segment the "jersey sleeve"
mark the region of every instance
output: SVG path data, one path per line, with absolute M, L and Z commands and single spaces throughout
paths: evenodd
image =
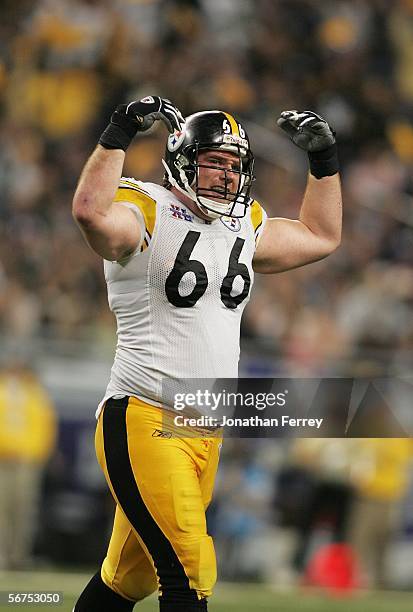
M 265 225 L 267 219 L 267 215 L 265 211 L 258 201 L 254 200 L 250 208 L 251 221 L 254 233 L 256 248 L 260 238 Z
M 140 225 L 141 233 L 141 242 L 137 250 L 142 252 L 147 249 L 152 239 L 156 218 L 156 202 L 137 180 L 122 177 L 113 202 L 119 202 L 127 206 L 136 214 Z

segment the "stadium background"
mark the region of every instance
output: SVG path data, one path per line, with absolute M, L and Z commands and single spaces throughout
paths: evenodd
M 168 97 L 186 114 L 205 108 L 222 108 L 240 117 L 246 123 L 257 160 L 255 194 L 270 215 L 296 217 L 305 184 L 305 158 L 275 128 L 274 118 L 285 108 L 312 108 L 327 118 L 337 130 L 343 175 L 345 213 L 343 245 L 325 261 L 286 274 L 258 278 L 243 322 L 241 372 L 248 376 L 284 373 L 294 376 L 408 376 L 412 370 L 413 326 L 412 215 L 413 109 L 413 1 L 351 0 L 325 2 L 314 0 L 24 0 L 2 1 L 0 11 L 0 137 L 0 355 L 4 371 L 12 365 L 30 366 L 54 402 L 58 426 L 56 447 L 43 473 L 40 510 L 33 516 L 35 566 L 85 572 L 102 556 L 113 510 L 93 455 L 94 408 L 104 389 L 114 348 L 114 322 L 107 306 L 101 260 L 86 248 L 71 217 L 71 200 L 79 172 L 116 104 L 153 93 Z M 386 553 L 385 586 L 394 589 L 413 589 L 413 499 L 409 451 L 395 461 L 390 442 L 373 449 L 366 441 L 283 442 L 245 440 L 226 444 L 210 520 L 217 544 L 221 578 L 231 581 L 261 581 L 279 587 L 300 584 L 313 552 L 334 534 L 346 538 L 353 513 L 358 498 L 374 498 L 390 507 L 395 517 Z M 125 174 L 147 180 L 160 180 L 165 131 L 161 128 L 134 142 L 128 153 Z M 305 501 L 326 484 L 333 488 L 322 489 L 323 510 L 304 526 Z M 328 502 L 344 492 L 347 501 L 339 518 L 337 505 Z M 11 574 L 4 573 L 1 585 L 12 584 Z M 395 468 L 375 471 L 371 462 Z M 404 609 L 398 599 L 393 608 Z

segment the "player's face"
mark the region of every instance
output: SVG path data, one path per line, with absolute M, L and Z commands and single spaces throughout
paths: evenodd
M 209 150 L 207 151 L 201 151 L 198 156 L 199 171 L 198 182 L 198 188 L 207 190 L 201 194 L 212 199 L 218 194 L 224 194 L 229 192 L 236 193 L 237 191 L 240 178 L 240 163 L 239 158 L 236 154 L 226 151 Z

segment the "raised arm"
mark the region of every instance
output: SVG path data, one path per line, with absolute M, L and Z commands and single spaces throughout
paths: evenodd
M 96 253 L 109 260 L 119 260 L 131 254 L 138 246 L 141 238 L 138 218 L 131 209 L 118 202 L 113 202 L 121 176 L 127 148 L 138 131 L 145 131 L 151 127 L 155 120 L 160 119 L 164 122 L 170 132 L 180 128 L 184 120 L 178 110 L 167 100 L 157 97 L 148 97 L 141 100 L 118 106 L 112 116 L 109 124 L 100 138 L 99 143 L 84 167 L 73 200 L 72 213 L 87 242 Z
M 322 259 L 331 253 L 339 246 L 341 238 L 342 203 L 340 181 L 338 171 L 337 149 L 333 133 L 328 125 L 321 117 L 309 111 L 298 113 L 292 110 L 281 114 L 278 125 L 287 132 L 293 142 L 309 153 L 310 172 L 298 220 L 279 218 L 268 219 L 261 236 L 254 258 L 254 269 L 261 273 L 275 273 L 298 267 Z

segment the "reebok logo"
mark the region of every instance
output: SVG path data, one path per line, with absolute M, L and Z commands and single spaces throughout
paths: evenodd
M 168 439 L 172 438 L 172 432 L 166 432 L 161 430 L 155 429 L 152 434 L 152 437 L 168 438 Z

